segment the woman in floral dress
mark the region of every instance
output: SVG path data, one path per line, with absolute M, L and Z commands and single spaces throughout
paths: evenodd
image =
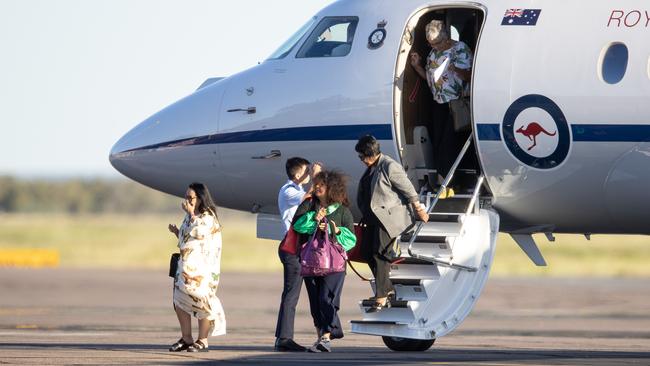
M 220 277 L 220 262 L 222 245 L 221 228 L 216 212 L 216 207 L 205 185 L 200 183 L 192 183 L 187 190 L 181 208 L 187 213 L 179 230 L 175 225 L 169 225 L 169 230 L 178 237 L 178 246 L 180 250 L 180 257 L 176 274 L 174 279 L 173 298 L 174 307 L 181 327 L 182 338 L 170 347 L 170 351 L 208 352 L 208 336 L 218 336 L 226 333 L 226 323 L 224 311 L 220 301 L 216 294 Z M 191 325 L 191 315 L 198 319 L 199 333 L 197 340 L 193 341 Z

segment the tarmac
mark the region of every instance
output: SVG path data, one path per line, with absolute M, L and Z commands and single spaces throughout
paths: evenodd
M 395 364 L 462 365 L 650 365 L 650 279 L 609 279 L 491 278 L 473 312 L 456 331 L 440 339 L 426 352 L 394 352 L 385 347 L 380 337 L 358 335 L 347 332 L 344 339 L 334 341 L 332 354 L 278 353 L 273 351 L 274 332 L 282 281 L 282 273 L 223 273 L 219 290 L 228 321 L 228 335 L 210 339 L 210 353 L 169 353 L 167 348 L 179 338 L 180 333 L 171 302 L 171 280 L 163 270 L 121 271 L 65 269 L 24 269 L 0 268 L 0 364 L 79 365 L 94 364 L 173 365 L 183 364 L 266 365 L 391 365 Z M 371 295 L 369 286 L 350 272 L 346 279 L 340 316 L 349 331 L 349 320 L 359 319 L 358 300 Z M 316 339 L 309 313 L 306 293 L 303 289 L 296 319 L 296 340 L 307 346 Z

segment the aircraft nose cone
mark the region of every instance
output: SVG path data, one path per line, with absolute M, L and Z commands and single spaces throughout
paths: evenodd
M 116 142 L 109 153 L 109 162 L 117 171 L 126 176 L 128 176 L 125 171 L 126 164 L 125 166 L 126 161 L 129 157 L 133 157 L 134 154 L 129 152 L 127 145 L 124 140 L 129 138 L 129 132 Z
M 156 113 L 135 127 L 116 142 L 109 153 L 109 161 L 116 170 L 127 177 L 150 187 L 173 194 L 179 194 L 186 184 L 201 171 L 200 167 L 210 166 L 218 158 L 215 148 L 207 144 L 200 144 L 201 138 L 217 133 L 218 105 L 224 89 L 218 85 L 214 85 L 196 92 Z

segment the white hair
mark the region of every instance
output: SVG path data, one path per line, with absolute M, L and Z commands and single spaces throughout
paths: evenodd
M 441 41 L 449 39 L 449 35 L 446 29 L 444 21 L 440 20 L 433 20 L 427 24 L 425 29 L 426 35 L 428 41 Z

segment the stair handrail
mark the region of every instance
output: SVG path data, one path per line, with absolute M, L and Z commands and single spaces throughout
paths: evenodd
M 451 168 L 434 198 L 433 202 L 431 204 L 427 209 L 427 215 L 430 215 L 432 213 L 435 206 L 438 203 L 440 194 L 444 191 L 446 192 L 447 187 L 453 178 L 456 170 L 470 146 L 471 146 L 472 139 L 471 134 L 465 143 L 458 156 Z M 412 253 L 412 247 L 414 242 L 422 228 L 425 222 L 419 222 L 416 227 L 409 241 L 408 250 L 408 254 L 412 257 L 418 257 L 418 255 Z
M 478 180 L 476 185 L 475 186 L 472 196 L 465 214 L 468 215 L 474 210 L 478 207 L 474 206 L 476 205 L 480 192 L 481 189 L 485 178 L 484 175 L 481 175 Z

